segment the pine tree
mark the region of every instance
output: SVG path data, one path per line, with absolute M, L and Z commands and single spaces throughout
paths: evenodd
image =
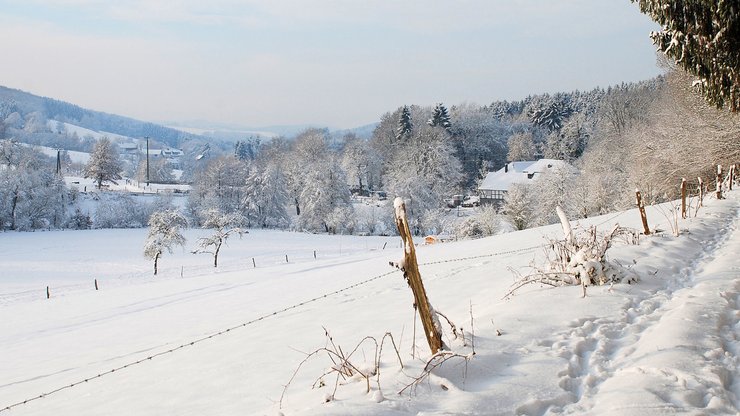
M 447 129 L 451 127 L 450 117 L 446 108 L 442 103 L 438 103 L 434 108 L 432 118 L 428 120 L 427 124 L 434 127 L 441 127 Z
M 630 0 L 639 4 L 641 11 L 649 16 L 663 27 L 662 31 L 651 33 L 651 38 L 659 49 L 687 71 L 700 78 L 702 90 L 706 100 L 719 108 L 727 106 L 733 111 L 740 111 L 740 8 L 736 0 L 701 1 L 694 0 Z
M 410 110 L 408 106 L 404 106 L 401 111 L 398 122 L 398 125 L 396 133 L 396 137 L 397 141 L 408 140 L 411 136 L 413 128 L 411 118 L 411 114 Z
M 91 178 L 95 180 L 99 189 L 101 188 L 103 182 L 108 181 L 115 183 L 115 181 L 121 179 L 122 164 L 121 164 L 117 150 L 111 141 L 107 137 L 103 137 L 96 143 L 84 173 L 84 178 Z

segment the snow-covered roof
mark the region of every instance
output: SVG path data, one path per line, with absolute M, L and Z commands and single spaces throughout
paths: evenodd
M 542 159 L 535 161 L 528 161 L 510 162 L 503 168 L 495 172 L 488 173 L 479 187 L 479 190 L 497 190 L 508 191 L 512 184 L 519 183 L 526 183 L 536 178 L 537 174 L 541 174 L 550 171 L 556 170 L 568 165 L 567 163 L 561 160 L 551 159 Z

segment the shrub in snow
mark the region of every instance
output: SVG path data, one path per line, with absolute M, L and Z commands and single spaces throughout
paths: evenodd
M 118 193 L 102 193 L 100 197 L 100 201 L 94 216 L 93 228 L 140 228 L 147 224 L 149 216 L 149 210 L 128 194 Z
M 90 229 L 92 226 L 92 221 L 89 215 L 83 212 L 78 208 L 76 208 L 75 212 L 69 219 L 67 223 L 67 228 L 79 230 L 86 229 Z
M 497 234 L 501 229 L 501 224 L 502 216 L 498 214 L 495 206 L 489 205 L 479 208 L 477 215 L 466 218 L 455 226 L 455 235 L 459 238 L 477 238 L 489 236 Z
M 632 272 L 619 264 L 609 261 L 606 257 L 606 253 L 614 240 L 621 236 L 627 236 L 626 241 L 636 242 L 637 231 L 615 225 L 607 234 L 599 236 L 594 226 L 580 233 L 574 233 L 563 211 L 559 206 L 557 210 L 562 222 L 565 237 L 561 240 L 550 240 L 547 255 L 547 261 L 544 267 L 534 267 L 534 273 L 524 276 L 518 274 L 520 278 L 516 281 L 512 289 L 506 296 L 513 294 L 516 290 L 530 283 L 540 283 L 553 286 L 582 285 L 584 297 L 587 286 L 626 282 L 631 283 L 637 281 L 637 276 Z

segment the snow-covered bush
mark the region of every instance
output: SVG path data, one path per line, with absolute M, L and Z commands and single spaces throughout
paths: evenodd
M 93 224 L 94 228 L 139 228 L 143 227 L 147 224 L 149 217 L 149 210 L 129 195 L 120 193 L 113 194 L 104 193 L 101 198 L 94 216 L 94 220 Z
M 533 266 L 534 272 L 525 276 L 515 272 L 519 276 L 512 289 L 507 295 L 513 294 L 516 290 L 530 283 L 539 283 L 553 286 L 582 285 L 584 297 L 588 286 L 626 282 L 631 283 L 637 280 L 636 274 L 619 264 L 608 260 L 605 254 L 615 239 L 621 236 L 627 236 L 626 241 L 635 242 L 636 231 L 615 225 L 609 232 L 603 235 L 598 234 L 595 227 L 574 234 L 562 209 L 558 206 L 557 211 L 562 223 L 565 236 L 563 240 L 550 240 L 548 246 L 550 250 L 546 252 L 548 258 L 543 266 Z
M 466 218 L 455 226 L 455 236 L 458 238 L 477 238 L 489 236 L 497 234 L 500 230 L 502 217 L 497 211 L 496 207 L 487 204 L 479 209 L 476 215 Z
M 92 220 L 88 214 L 83 212 L 78 208 L 76 208 L 75 212 L 69 219 L 67 223 L 67 228 L 78 230 L 86 229 L 90 229 L 92 226 Z

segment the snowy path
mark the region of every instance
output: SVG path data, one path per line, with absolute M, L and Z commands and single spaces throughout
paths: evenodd
M 701 248 L 697 258 L 682 259 L 687 264 L 667 276 L 666 287 L 646 296 L 638 296 L 624 307 L 617 318 L 584 319 L 573 323 L 573 330 L 560 335 L 554 345 L 560 356 L 568 360 L 568 368 L 561 373 L 560 387 L 571 393 L 572 403 L 564 407 L 563 414 L 624 415 L 667 414 L 681 413 L 691 409 L 719 414 L 734 414 L 740 407 L 740 382 L 738 353 L 740 348 L 740 256 L 739 210 L 736 206 L 728 215 L 734 219 L 705 241 L 702 236 L 682 236 Z M 697 362 L 702 371 L 696 373 Z

